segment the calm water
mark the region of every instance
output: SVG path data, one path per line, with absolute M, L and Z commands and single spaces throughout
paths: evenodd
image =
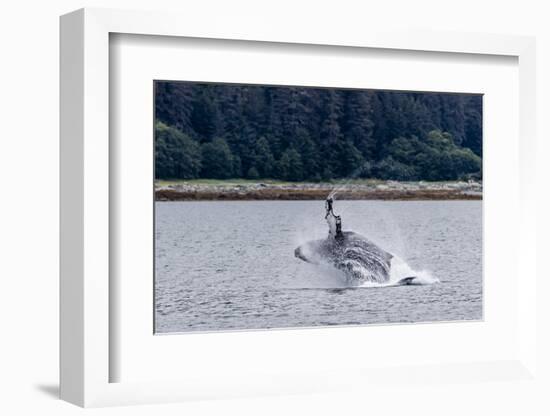
M 323 201 L 277 201 L 209 202 L 156 202 L 156 332 L 202 331 L 336 325 L 370 324 L 482 319 L 482 205 L 480 201 L 431 201 L 427 202 L 361 201 L 336 201 L 335 212 L 343 217 L 343 230 L 352 230 L 364 235 L 386 250 L 400 257 L 420 275 L 439 279 L 439 283 L 417 286 L 344 288 L 342 276 L 331 268 L 310 265 L 294 257 L 294 249 L 305 241 L 325 237 L 327 233 Z

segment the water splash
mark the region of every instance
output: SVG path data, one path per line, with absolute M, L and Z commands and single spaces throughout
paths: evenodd
M 399 285 L 405 279 L 412 277 L 408 284 L 409 285 L 429 285 L 441 282 L 438 278 L 432 275 L 430 271 L 426 270 L 415 270 L 404 260 L 400 257 L 394 256 L 390 263 L 390 270 L 389 281 L 381 283 L 373 282 L 356 282 L 359 287 L 382 287 Z
M 332 189 L 327 198 L 331 198 L 336 199 L 336 197 L 340 191 L 345 190 L 347 186 L 351 181 L 356 179 L 360 177 L 361 173 L 365 171 L 365 166 L 369 165 L 369 162 L 365 162 L 357 168 L 349 175 L 345 178 L 344 182 L 340 183 Z

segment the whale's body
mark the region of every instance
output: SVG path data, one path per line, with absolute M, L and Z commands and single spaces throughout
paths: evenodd
M 334 237 L 330 235 L 326 239 L 310 241 L 300 246 L 295 249 L 295 256 L 307 262 L 314 264 L 328 263 L 344 273 L 348 284 L 356 286 L 368 282 L 383 284 L 389 283 L 391 268 L 392 254 L 382 249 L 362 235 L 349 231 L 345 231 Z M 395 284 L 402 285 L 408 285 L 415 284 L 415 277 L 411 276 L 400 280 Z

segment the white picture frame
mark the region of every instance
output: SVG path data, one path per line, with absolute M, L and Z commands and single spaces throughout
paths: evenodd
M 465 363 L 442 363 L 437 366 L 419 364 L 414 376 L 426 379 L 437 373 L 450 380 L 480 381 L 475 372 L 500 374 L 507 379 L 521 380 L 536 375 L 536 276 L 535 257 L 536 205 L 534 184 L 535 168 L 535 40 L 529 37 L 484 34 L 380 31 L 372 30 L 330 32 L 312 23 L 307 31 L 297 27 L 278 27 L 275 23 L 244 20 L 238 24 L 221 20 L 207 26 L 199 19 L 174 14 L 97 9 L 83 9 L 61 17 L 61 335 L 61 398 L 81 406 L 98 406 L 187 400 L 196 398 L 245 396 L 257 394 L 316 392 L 342 388 L 341 379 L 350 378 L 360 383 L 391 379 L 398 370 L 385 367 L 363 374 L 342 367 L 321 380 L 314 374 L 281 374 L 273 378 L 232 384 L 232 376 L 221 374 L 218 380 L 190 378 L 182 381 L 140 382 L 111 382 L 110 364 L 119 359 L 110 347 L 113 329 L 110 325 L 111 312 L 114 308 L 109 277 L 112 265 L 110 257 L 110 186 L 109 129 L 109 36 L 114 33 L 312 45 L 330 45 L 337 47 L 375 48 L 460 54 L 504 55 L 517 58 L 519 63 L 519 92 L 520 182 L 518 223 L 519 237 L 517 244 L 518 269 L 524 272 L 517 294 L 518 355 L 506 360 Z

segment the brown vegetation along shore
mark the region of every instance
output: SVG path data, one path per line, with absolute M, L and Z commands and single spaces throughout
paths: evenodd
M 293 184 L 239 183 L 196 183 L 188 182 L 161 184 L 156 184 L 156 201 L 231 200 L 324 200 L 332 190 L 337 190 L 337 198 L 341 200 L 482 200 L 482 185 L 478 182 L 439 182 L 435 183 L 419 182 L 408 182 L 404 183 L 392 181 L 383 182 L 379 181 L 369 181 L 369 182 L 345 184 L 309 184 L 305 183 Z

